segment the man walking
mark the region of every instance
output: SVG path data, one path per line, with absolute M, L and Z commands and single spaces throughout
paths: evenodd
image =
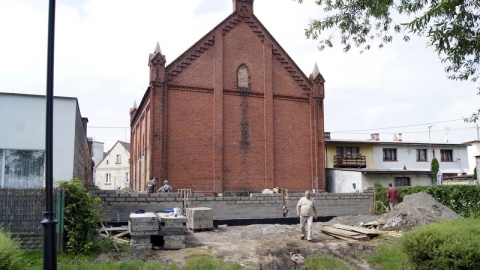
M 307 236 L 307 240 L 311 242 L 312 240 L 313 219 L 317 217 L 317 210 L 315 204 L 314 198 L 311 198 L 311 194 L 309 190 L 305 191 L 305 196 L 300 199 L 298 203 L 296 208 L 297 210 L 297 214 L 300 218 L 301 238 L 303 241 Z M 307 223 L 307 235 L 306 233 L 305 226 Z
M 158 178 L 156 175 L 153 179 L 147 182 L 147 188 L 146 186 L 147 192 L 148 193 L 156 193 L 157 182 Z
M 394 188 L 393 187 L 391 183 L 389 183 L 389 188 L 386 195 L 389 199 L 390 212 L 393 209 L 397 202 L 397 197 L 398 193 L 396 189 Z

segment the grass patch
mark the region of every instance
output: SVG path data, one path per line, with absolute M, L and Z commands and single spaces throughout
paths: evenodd
M 381 270 L 400 269 L 409 269 L 407 261 L 407 255 L 402 251 L 401 241 L 394 242 L 396 243 L 380 246 L 374 254 L 366 254 L 365 258 L 369 264 L 375 266 L 375 269 Z
M 327 256 L 322 253 L 317 253 L 317 254 L 310 256 L 307 257 L 304 263 L 301 267 L 300 269 L 307 270 L 342 270 L 346 270 L 348 269 L 346 265 L 339 259 L 332 257 Z
M 185 266 L 169 265 L 168 267 L 157 261 L 146 261 L 134 259 L 124 260 L 120 261 L 108 260 L 97 261 L 95 255 L 77 255 L 62 253 L 57 255 L 57 269 L 62 270 L 148 270 L 245 270 L 249 269 L 238 264 L 214 259 L 212 257 L 203 255 L 189 258 Z M 43 254 L 40 252 L 26 252 L 21 257 L 22 262 L 22 267 L 18 268 L 21 270 L 43 270 Z

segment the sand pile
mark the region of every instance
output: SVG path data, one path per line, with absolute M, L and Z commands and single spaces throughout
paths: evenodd
M 435 200 L 432 196 L 424 192 L 417 193 L 405 196 L 403 202 L 398 204 L 392 211 L 381 216 L 379 221 L 384 224 L 380 229 L 387 230 L 409 230 L 416 227 L 444 220 L 457 219 L 458 215 L 454 211 Z

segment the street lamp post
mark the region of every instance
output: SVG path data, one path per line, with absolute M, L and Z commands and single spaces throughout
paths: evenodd
M 45 183 L 45 192 L 46 196 L 44 218 L 41 223 L 44 228 L 44 236 L 43 240 L 44 254 L 44 263 L 43 265 L 45 270 L 57 270 L 56 243 L 56 231 L 55 231 L 57 222 L 53 206 L 53 102 L 54 67 L 54 47 L 55 13 L 55 0 L 50 0 L 49 5 L 48 28 L 47 68 L 46 99 L 46 133 L 45 150 L 46 154 L 45 173 L 46 180 Z

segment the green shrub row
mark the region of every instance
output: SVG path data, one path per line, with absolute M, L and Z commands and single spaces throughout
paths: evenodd
M 408 195 L 420 192 L 425 192 L 430 195 L 442 204 L 448 207 L 458 214 L 463 217 L 480 217 L 480 185 L 435 185 L 431 186 L 425 186 L 401 187 L 397 188 L 398 192 L 398 202 L 402 202 L 404 197 Z M 384 187 L 380 184 L 376 182 L 374 191 L 375 191 L 376 200 L 388 205 L 388 198 L 386 194 L 388 187 Z
M 435 223 L 425 226 L 420 227 L 412 231 L 405 234 L 402 243 L 402 251 L 406 254 L 414 269 L 477 269 L 480 265 L 480 219 L 462 219 L 460 220 L 451 220 Z

